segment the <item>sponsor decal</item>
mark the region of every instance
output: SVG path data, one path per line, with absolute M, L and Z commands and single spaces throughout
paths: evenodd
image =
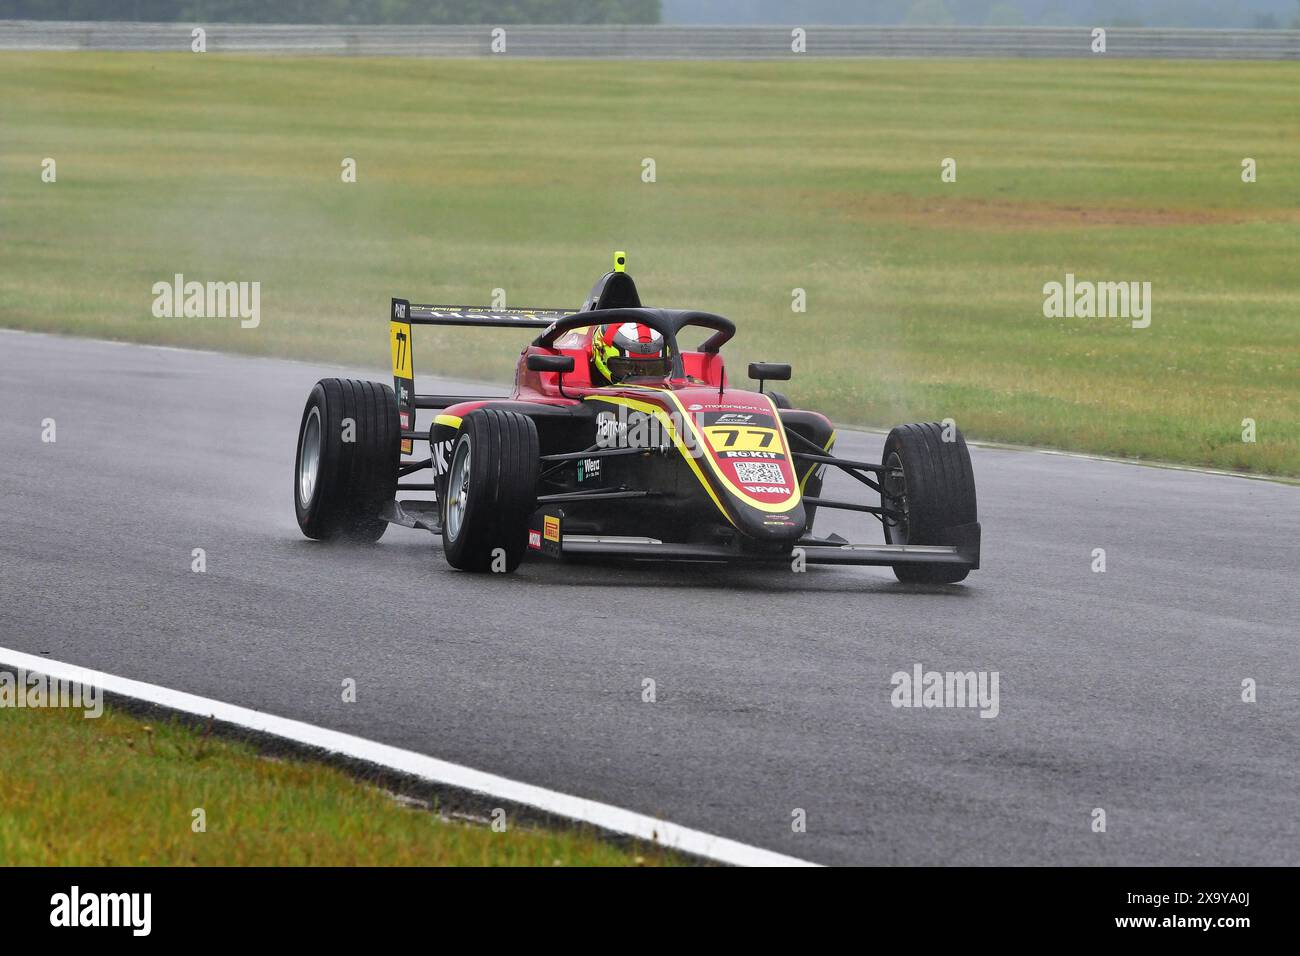
M 422 310 L 429 315 L 435 317 L 470 319 L 494 319 L 499 320 L 548 318 L 555 315 L 566 316 L 576 314 L 574 310 L 566 310 L 519 308 L 440 305 L 417 305 L 413 307 Z M 550 319 L 552 326 L 559 320 Z
M 775 427 L 776 423 L 769 414 L 752 411 L 747 413 L 729 412 L 722 413 L 716 412 L 697 412 L 692 414 L 695 424 L 706 427 L 716 425 L 720 425 L 764 427 Z
M 528 547 L 533 550 L 541 550 L 542 546 L 542 540 L 541 531 L 530 529 L 528 533 Z
M 630 448 L 663 449 L 672 446 L 672 429 L 680 430 L 680 422 L 676 422 L 674 414 L 667 414 L 668 424 L 663 424 L 658 417 L 648 413 L 620 406 L 617 413 L 606 411 L 598 413 L 596 420 L 596 446 L 602 448 Z
M 409 323 L 393 320 L 390 325 L 393 377 L 410 380 L 413 376 L 412 358 L 410 345 L 411 327 Z
M 602 460 L 598 458 L 590 458 L 588 459 L 582 459 L 577 462 L 577 481 L 580 483 L 601 478 Z
M 753 413 L 757 410 L 752 406 L 734 404 L 730 403 L 693 403 L 687 406 L 688 411 L 696 412 L 701 411 L 731 411 Z
M 450 455 L 455 439 L 451 438 L 431 444 L 431 448 L 435 472 L 440 477 L 448 472 Z
M 753 405 L 729 405 L 725 403 L 694 403 L 686 414 L 658 410 L 659 406 L 626 398 L 602 398 L 594 395 L 587 398 L 619 405 L 617 417 L 612 411 L 597 412 L 598 444 L 602 447 L 654 448 L 652 433 L 658 429 L 661 450 L 679 442 L 678 448 L 715 504 L 726 514 L 726 510 L 709 480 L 694 460 L 704 458 L 709 462 L 708 467 L 727 491 L 744 499 L 753 507 L 769 512 L 788 511 L 799 492 L 777 420 Z M 751 493 L 745 490 L 735 472 L 736 458 L 759 464 L 776 464 L 782 471 L 781 481 L 755 483 L 755 487 L 772 484 L 777 490 Z M 715 424 L 723 412 L 701 412 L 704 408 L 717 406 L 746 415 L 748 424 Z M 657 416 L 637 412 L 654 407 Z
M 772 449 L 779 449 L 781 445 L 775 429 L 767 428 L 746 427 L 738 425 L 715 425 L 705 427 L 704 431 L 711 446 L 718 451 L 755 451 Z
M 402 430 L 405 431 L 412 429 L 412 413 L 404 410 L 399 410 L 399 422 Z M 402 439 L 401 444 L 401 454 L 411 454 L 413 451 L 413 439 Z
M 756 462 L 738 461 L 733 464 L 738 480 L 744 485 L 755 484 L 782 486 L 782 490 L 789 490 L 784 488 L 785 478 L 783 470 L 779 464 L 768 462 Z
M 410 407 L 412 403 L 413 375 L 413 366 L 411 348 L 411 324 L 406 320 L 406 305 L 394 302 L 394 317 L 390 324 L 390 340 L 393 375 L 401 427 L 404 431 L 414 429 L 414 414 Z M 401 455 L 413 454 L 413 439 L 403 438 L 400 444 Z
M 544 518 L 544 538 L 549 541 L 556 542 L 560 542 L 560 521 L 557 517 L 546 515 Z
M 784 452 L 765 450 L 761 445 L 780 449 L 779 434 L 773 429 L 723 425 L 707 427 L 706 432 L 714 449 L 715 459 L 725 480 L 732 482 L 732 490 L 738 494 L 749 496 L 751 500 L 774 505 L 788 501 L 796 492 L 797 476 Z M 728 444 L 738 450 L 726 450 Z
M 602 411 L 596 416 L 596 445 L 601 448 L 614 447 L 622 447 L 627 429 L 626 419 L 620 420 L 619 416 L 612 412 Z

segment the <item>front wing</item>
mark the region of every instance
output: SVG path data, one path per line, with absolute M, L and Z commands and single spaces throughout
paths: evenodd
M 564 534 L 562 514 L 550 509 L 539 509 L 530 525 L 530 547 L 535 551 L 554 557 L 681 562 L 788 564 L 800 557 L 808 564 L 879 566 L 914 565 L 959 565 L 974 570 L 980 567 L 981 528 L 978 522 L 946 529 L 944 545 L 854 544 L 834 534 L 826 538 L 807 537 L 798 541 L 790 551 L 756 551 L 723 544 L 668 542 L 653 538 L 610 535 Z

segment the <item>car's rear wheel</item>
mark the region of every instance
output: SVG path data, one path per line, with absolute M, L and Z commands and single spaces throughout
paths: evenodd
M 975 486 L 968 449 L 963 436 L 954 426 L 945 442 L 945 425 L 937 422 L 896 426 L 887 437 L 883 450 L 882 506 L 895 512 L 884 520 L 886 542 L 893 544 L 940 545 L 942 532 L 948 528 L 977 521 Z M 892 568 L 900 581 L 912 583 L 956 583 L 968 576 L 969 568 L 953 565 L 920 565 L 900 564 Z
M 395 497 L 400 457 L 401 430 L 394 391 L 385 384 L 355 380 L 325 379 L 317 383 L 307 401 L 300 426 L 294 483 L 295 509 L 299 525 L 305 536 L 320 540 L 342 539 L 369 542 L 379 540 L 388 524 L 380 515 L 384 506 Z
M 483 407 L 465 415 L 452 448 L 442 511 L 442 534 L 446 559 L 452 566 L 465 571 L 513 571 L 521 561 L 526 549 L 529 517 L 535 505 L 539 462 L 539 448 L 536 427 L 530 418 L 516 412 Z

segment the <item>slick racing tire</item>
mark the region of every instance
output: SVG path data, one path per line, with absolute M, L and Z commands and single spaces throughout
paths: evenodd
M 793 407 L 789 399 L 784 393 L 774 390 L 767 393 L 778 409 L 792 409 Z
M 299 432 L 294 479 L 295 510 L 299 526 L 307 537 L 319 540 L 377 541 L 383 534 L 388 524 L 380 515 L 385 505 L 395 498 L 400 458 L 401 431 L 395 394 L 388 385 L 358 380 L 323 379 L 314 387 L 306 403 Z
M 975 522 L 977 518 L 975 486 L 968 448 L 960 431 L 953 428 L 951 441 L 943 441 L 945 425 L 938 423 L 897 425 L 888 435 L 883 449 L 882 506 L 903 513 L 900 517 L 886 517 L 884 523 L 886 541 L 891 544 L 940 545 L 943 529 Z M 938 584 L 956 583 L 968 576 L 969 568 L 950 565 L 899 565 L 892 566 L 896 576 L 902 582 Z
M 442 534 L 446 559 L 456 569 L 475 572 L 516 570 L 527 546 L 528 522 L 535 505 L 539 465 L 539 441 L 533 419 L 516 412 L 483 407 L 466 414 L 451 450 L 446 492 L 442 508 Z

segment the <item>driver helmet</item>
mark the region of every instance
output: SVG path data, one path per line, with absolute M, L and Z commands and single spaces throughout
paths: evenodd
M 665 377 L 671 372 L 671 360 L 663 335 L 643 323 L 627 322 L 600 326 L 594 330 L 591 340 L 591 364 L 600 379 L 613 385 L 633 376 Z

